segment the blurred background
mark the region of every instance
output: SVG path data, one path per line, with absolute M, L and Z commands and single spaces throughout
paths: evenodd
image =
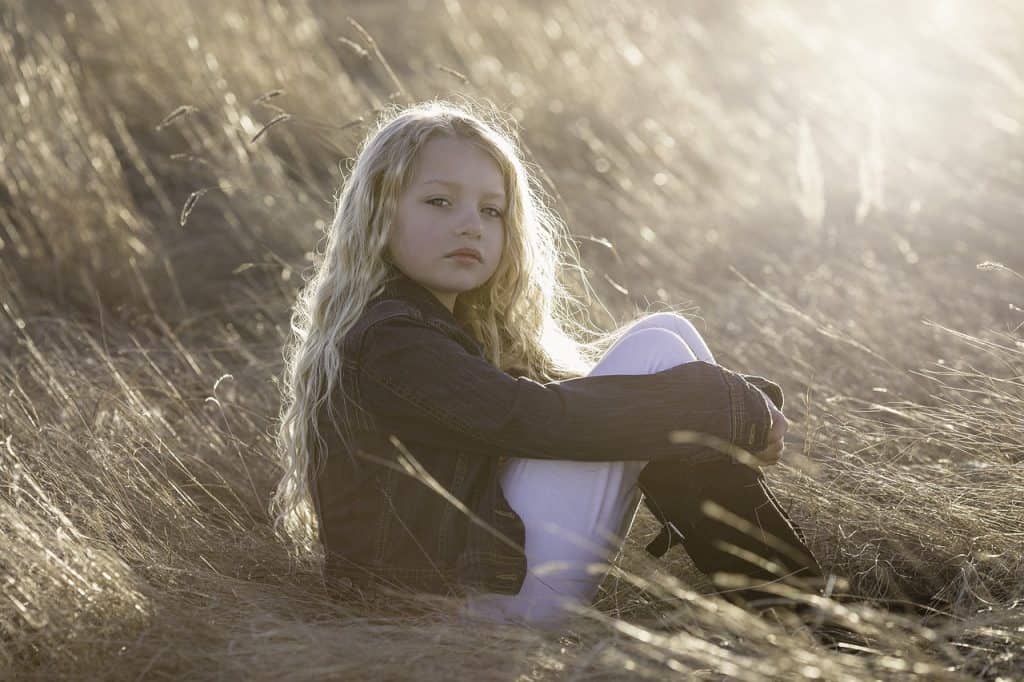
M 409 1 L 37 2 L 0 2 L 0 505 L 0 660 L 20 674 L 78 673 L 116 653 L 124 674 L 302 676 L 314 658 L 324 671 L 402 676 L 402 667 L 364 646 L 374 633 L 347 612 L 319 628 L 283 614 L 321 614 L 323 605 L 307 603 L 316 570 L 291 559 L 269 531 L 266 505 L 277 477 L 272 436 L 290 307 L 321 244 L 344 169 L 380 106 L 435 97 L 487 99 L 511 116 L 580 252 L 584 271 L 564 274 L 582 297 L 585 277 L 598 295 L 589 311 L 593 324 L 608 330 L 639 312 L 685 306 L 722 364 L 781 382 L 791 423 L 787 463 L 767 473 L 827 564 L 865 595 L 931 606 L 955 645 L 956 670 L 993 676 L 1021 670 L 1024 534 L 1024 340 L 1024 7 L 1009 1 L 779 1 L 511 2 Z M 539 659 L 462 633 L 445 655 L 425 643 L 425 630 L 388 621 L 388 636 L 444 675 L 511 674 Z M 598 607 L 615 622 L 637 622 L 660 608 L 650 593 L 609 578 Z M 592 665 L 609 674 L 630 669 L 595 635 L 543 654 L 565 666 Z M 723 653 L 714 661 L 679 665 L 745 677 L 805 674 L 780 657 L 752 666 Z M 655 525 L 644 516 L 627 542 L 626 568 L 650 575 L 640 551 Z M 701 586 L 685 555 L 667 571 Z M 856 670 L 860 664 L 822 658 L 817 672 Z M 928 660 L 922 644 L 904 645 L 905 664 Z M 634 660 L 658 657 L 629 648 Z

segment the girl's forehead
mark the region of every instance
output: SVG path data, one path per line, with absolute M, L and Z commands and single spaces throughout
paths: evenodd
M 413 184 L 422 187 L 429 185 L 478 188 L 487 194 L 504 197 L 504 178 L 499 164 L 486 152 L 470 141 L 459 138 L 432 138 L 420 149 L 414 164 Z
M 417 172 L 422 174 L 433 171 L 448 173 L 456 173 L 469 167 L 476 173 L 490 171 L 499 176 L 501 175 L 500 166 L 490 154 L 473 141 L 462 138 L 445 136 L 430 138 L 418 151 L 415 164 Z

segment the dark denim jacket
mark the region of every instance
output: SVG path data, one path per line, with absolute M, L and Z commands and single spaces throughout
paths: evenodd
M 763 394 L 741 375 L 714 364 L 696 361 L 651 374 L 588 376 L 544 384 L 501 371 L 485 359 L 482 347 L 431 292 L 398 271 L 343 339 L 342 383 L 356 404 L 341 405 L 338 398 L 331 413 L 321 410 L 320 428 L 325 441 L 323 468 L 311 481 L 325 556 L 325 576 L 364 585 L 380 582 L 417 591 L 457 595 L 467 588 L 507 594 L 517 594 L 525 575 L 524 526 L 503 495 L 499 482 L 502 457 L 519 457 L 576 460 L 676 460 L 709 456 L 709 448 L 670 440 L 669 432 L 689 429 L 753 450 L 764 448 L 771 422 Z M 356 446 L 346 451 L 337 439 L 336 424 L 349 432 Z

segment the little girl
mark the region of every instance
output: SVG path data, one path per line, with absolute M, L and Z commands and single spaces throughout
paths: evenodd
M 652 313 L 588 344 L 568 332 L 570 295 L 558 284 L 563 253 L 572 249 L 505 124 L 462 105 L 433 101 L 402 109 L 389 108 L 362 145 L 341 193 L 323 258 L 295 307 L 279 439 L 285 470 L 272 506 L 277 526 L 311 549 L 314 535 L 324 550 L 324 578 L 333 586 L 387 587 L 468 597 L 469 612 L 489 618 L 558 626 L 567 603 L 590 604 L 643 499 L 665 529 L 649 549 L 656 556 L 680 542 L 705 574 L 733 573 L 759 581 L 779 579 L 818 587 L 822 570 L 765 484 L 757 464 L 777 463 L 786 427 L 779 387 L 759 377 L 748 377 L 719 366 L 695 327 L 678 313 Z M 752 587 L 725 593 L 739 603 L 764 605 L 772 595 Z

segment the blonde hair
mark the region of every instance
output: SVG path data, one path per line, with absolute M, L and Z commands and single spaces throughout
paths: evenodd
M 341 373 L 340 342 L 393 271 L 386 251 L 399 197 L 411 178 L 413 163 L 419 149 L 434 135 L 451 135 L 472 141 L 492 157 L 503 174 L 507 198 L 504 247 L 496 272 L 482 287 L 458 295 L 453 312 L 483 346 L 487 360 L 502 370 L 542 382 L 582 376 L 590 372 L 602 352 L 622 334 L 624 326 L 609 334 L 587 328 L 575 319 L 587 310 L 558 280 L 563 266 L 573 265 L 580 271 L 578 254 L 557 214 L 546 205 L 545 195 L 521 154 L 516 131 L 494 110 L 478 112 L 479 106 L 435 99 L 403 108 L 392 104 L 382 109 L 375 126 L 360 145 L 354 164 L 342 188 L 322 258 L 294 305 L 291 322 L 292 335 L 284 350 L 285 363 L 277 446 L 284 472 L 270 505 L 275 532 L 304 552 L 314 551 L 317 524 L 310 494 L 313 467 L 319 468 L 318 448 L 324 447 L 317 426 L 317 413 L 324 401 L 333 415 L 331 401 Z M 589 342 L 579 341 L 579 336 L 592 336 Z

